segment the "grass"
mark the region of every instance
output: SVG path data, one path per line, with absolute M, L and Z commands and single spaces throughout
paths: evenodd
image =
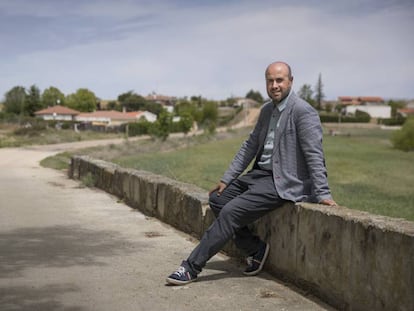
M 17 147 L 29 145 L 37 145 L 52 144 L 98 139 L 105 139 L 123 137 L 123 134 L 108 133 L 89 131 L 76 132 L 72 130 L 60 130 L 52 128 L 48 128 L 37 131 L 30 131 L 25 135 L 17 135 L 13 134 L 13 128 L 2 128 L 0 131 L 0 148 L 11 147 Z
M 329 182 L 335 198 L 340 204 L 351 208 L 366 211 L 371 213 L 414 220 L 414 153 L 409 153 L 392 149 L 389 139 L 390 133 L 376 129 L 366 130 L 361 130 L 348 136 L 325 137 L 325 148 L 329 177 Z
M 172 151 L 166 151 L 154 153 L 146 153 L 138 156 L 134 155 L 127 155 L 116 158 L 114 162 L 124 167 L 128 167 L 147 170 L 159 174 L 178 180 L 193 184 L 205 189 L 209 189 L 217 182 L 228 165 L 230 160 L 238 150 L 242 141 L 242 137 L 234 137 L 223 140 L 213 140 Z
M 63 170 L 67 169 L 70 163 L 70 158 L 74 155 L 68 152 L 64 152 L 58 154 L 54 156 L 48 157 L 42 160 L 41 159 L 40 165 L 44 167 L 55 168 L 53 169 L 59 170 Z
M 377 129 L 345 129 L 340 136 L 325 136 L 324 145 L 329 177 L 329 182 L 335 200 L 341 205 L 375 214 L 407 219 L 414 222 L 414 152 L 408 153 L 392 149 L 389 138 L 392 132 Z M 210 190 L 219 180 L 242 143 L 249 133 L 247 129 L 218 135 L 216 138 L 199 137 L 176 140 L 170 139 L 163 143 L 150 141 L 131 143 L 117 146 L 111 145 L 104 148 L 90 148 L 81 153 L 117 163 L 121 166 L 151 171 L 178 180 L 196 185 L 206 190 Z M 71 154 L 66 154 L 59 161 L 63 164 Z

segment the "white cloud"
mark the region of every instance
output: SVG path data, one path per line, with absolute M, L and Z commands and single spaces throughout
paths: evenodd
M 108 38 L 104 32 L 94 37 L 93 33 L 101 28 L 92 25 L 91 41 L 75 40 L 70 44 L 57 50 L 44 49 L 17 55 L 13 62 L 6 64 L 0 60 L 0 70 L 8 74 L 0 76 L 0 92 L 4 93 L 13 86 L 36 84 L 42 89 L 52 85 L 59 87 L 64 93 L 70 93 L 81 87 L 89 88 L 102 98 L 115 98 L 121 93 L 132 89 L 144 95 L 152 91 L 176 96 L 195 95 L 219 99 L 231 96 L 243 96 L 251 89 L 259 90 L 264 96 L 264 68 L 273 60 L 285 60 L 293 66 L 295 78 L 295 90 L 305 83 L 314 85 L 321 72 L 327 97 L 333 99 L 341 95 L 374 95 L 388 97 L 414 97 L 413 83 L 414 61 L 412 55 L 414 44 L 410 37 L 410 32 L 414 25 L 413 11 L 397 9 L 377 10 L 356 15 L 348 15 L 342 12 L 334 13 L 317 6 L 298 5 L 296 0 L 295 6 L 260 6 L 256 3 L 246 2 L 241 5 L 227 5 L 199 7 L 157 3 L 142 10 L 132 1 L 113 2 L 108 0 L 98 6 L 93 2 L 80 6 L 74 6 L 73 10 L 85 16 L 108 17 L 108 28 L 113 31 Z M 123 35 L 112 36 L 118 32 Z

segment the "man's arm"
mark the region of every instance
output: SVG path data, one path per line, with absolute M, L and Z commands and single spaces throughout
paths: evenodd
M 319 116 L 316 110 L 309 105 L 299 105 L 299 108 L 297 112 L 296 124 L 299 140 L 305 159 L 310 176 L 312 181 L 314 192 L 319 203 L 331 206 L 337 206 L 336 202 L 332 199 L 331 192 L 328 185 L 327 174 L 322 143 L 323 134 Z

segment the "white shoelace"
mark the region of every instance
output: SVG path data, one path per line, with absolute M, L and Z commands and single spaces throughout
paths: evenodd
M 186 270 L 184 267 L 180 266 L 174 273 L 175 274 L 179 277 L 180 277 L 185 274 Z
M 247 265 L 250 266 L 253 264 L 253 256 L 250 256 L 246 258 Z

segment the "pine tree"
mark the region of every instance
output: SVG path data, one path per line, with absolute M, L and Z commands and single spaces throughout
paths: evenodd
M 315 96 L 316 108 L 317 110 L 321 110 L 322 106 L 322 101 L 325 97 L 324 93 L 323 92 L 323 86 L 321 74 L 320 72 L 317 83 L 315 87 Z
M 33 116 L 35 112 L 43 108 L 41 102 L 40 89 L 35 85 L 30 86 L 30 87 L 26 96 L 25 103 L 25 110 L 28 115 Z

